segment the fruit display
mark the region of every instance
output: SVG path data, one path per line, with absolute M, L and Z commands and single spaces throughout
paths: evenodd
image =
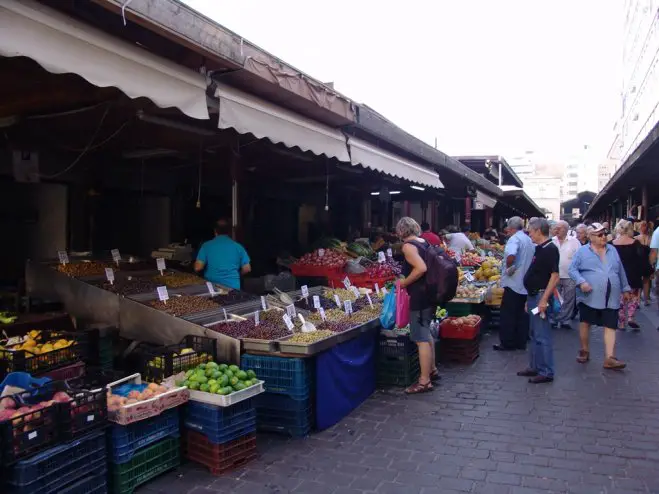
M 11 419 L 17 425 L 23 422 L 29 422 L 41 418 L 41 414 L 43 410 L 52 406 L 58 403 L 67 403 L 72 401 L 72 398 L 67 394 L 63 392 L 58 392 L 53 395 L 52 400 L 45 400 L 33 405 L 22 405 L 15 399 L 9 396 L 5 397 L 0 400 L 0 422 Z M 26 424 L 20 430 L 20 432 L 27 432 L 34 429 L 35 424 Z
M 495 281 L 499 280 L 501 275 L 500 270 L 500 263 L 499 263 L 491 258 L 487 258 L 481 265 L 479 269 L 475 271 L 474 276 L 475 281 Z
M 299 258 L 295 264 L 298 266 L 306 266 L 321 267 L 335 269 L 339 269 L 343 267 L 346 261 L 346 257 L 342 254 L 330 249 L 325 249 L 322 256 L 320 255 L 318 250 L 308 253 Z
M 473 300 L 482 298 L 485 294 L 486 290 L 482 288 L 476 287 L 472 285 L 462 285 L 458 287 L 456 293 L 456 299 L 462 299 Z
M 212 296 L 212 300 L 222 306 L 227 306 L 240 303 L 251 301 L 257 299 L 257 297 L 251 294 L 237 290 L 225 290 L 221 289 L 217 291 L 217 295 Z
M 373 264 L 367 267 L 365 273 L 369 278 L 380 279 L 390 279 L 395 277 L 400 274 L 401 271 L 400 268 L 396 268 L 393 263 L 384 262 L 386 263 L 379 263 Z
M 244 337 L 251 332 L 255 328 L 255 324 L 253 320 L 245 319 L 246 320 L 221 322 L 207 326 L 207 329 L 223 334 L 230 337 L 239 339 Z
M 157 275 L 152 279 L 160 286 L 164 285 L 170 288 L 179 288 L 192 285 L 204 284 L 205 280 L 193 274 L 178 272 L 166 272 L 162 275 Z
M 237 365 L 218 364 L 215 362 L 208 362 L 186 372 L 183 380 L 177 381 L 177 385 L 186 387 L 191 390 L 199 391 L 219 395 L 229 395 L 235 392 L 242 390 L 259 383 L 253 370 L 242 370 Z
M 371 247 L 364 244 L 360 242 L 352 242 L 347 245 L 347 249 L 348 253 L 353 255 L 357 257 L 373 258 L 375 255 Z
M 471 252 L 467 252 L 462 255 L 460 263 L 463 266 L 470 267 L 474 267 L 482 265 L 483 260 L 480 256 Z
M 127 278 L 115 278 L 113 284 L 106 280 L 94 282 L 92 282 L 93 285 L 116 294 L 124 296 L 137 295 L 135 294 L 154 292 L 158 285 L 156 282 L 150 279 L 126 277 Z
M 307 310 L 311 312 L 316 312 L 317 310 L 314 306 L 313 298 L 311 296 L 306 299 L 301 299 L 295 302 L 294 304 L 296 308 Z M 332 308 L 336 308 L 336 303 L 328 298 L 320 296 L 319 299 L 319 305 L 326 311 Z
M 167 386 L 154 383 L 128 383 L 108 390 L 106 395 L 107 399 L 108 412 L 116 412 L 123 407 L 131 405 L 154 398 L 171 390 Z
M 323 292 L 323 296 L 331 301 L 335 300 L 335 295 L 338 296 L 340 301 L 348 300 L 355 301 L 357 297 L 353 291 L 342 288 L 331 288 L 333 289 L 328 289 Z
M 285 341 L 288 343 L 311 344 L 324 339 L 334 336 L 335 332 L 327 330 L 319 330 L 310 332 L 297 333 Z
M 187 355 L 192 355 L 185 359 L 187 365 L 192 366 L 196 366 L 202 363 L 206 363 L 212 360 L 212 356 L 204 353 L 198 353 L 192 348 L 184 348 L 177 352 L 172 352 L 171 357 L 175 358 Z M 164 357 L 160 356 L 157 356 L 147 362 L 147 367 L 164 368 Z
M 10 312 L 3 311 L 5 312 L 0 312 L 0 324 L 13 324 L 18 318 L 19 317 L 15 314 Z
M 449 317 L 443 320 L 440 325 L 440 337 L 448 339 L 464 339 L 471 340 L 477 337 L 478 333 L 480 332 L 481 318 L 476 315 L 469 315 L 464 317 Z
M 334 322 L 326 321 L 315 324 L 317 331 L 331 331 L 337 333 L 343 332 L 353 328 L 355 326 L 347 319 L 343 321 L 336 321 Z
M 313 245 L 313 249 L 316 250 L 321 248 L 324 249 L 331 249 L 344 250 L 346 246 L 346 243 L 342 242 L 338 239 L 331 237 L 323 237 L 315 242 Z
M 151 301 L 150 304 L 153 308 L 160 310 L 174 316 L 178 317 L 208 310 L 220 308 L 220 306 L 212 300 L 206 297 L 188 296 L 172 296 L 165 302 L 158 300 Z
M 57 270 L 70 276 L 75 277 L 99 276 L 105 274 L 105 268 L 111 268 L 116 269 L 116 264 L 105 262 L 92 261 L 90 262 L 85 262 L 61 264 L 57 265 Z
M 330 322 L 342 322 L 348 320 L 348 314 L 345 313 L 343 309 L 339 309 L 335 307 L 336 308 L 329 309 L 325 311 L 326 320 Z M 316 312 L 309 315 L 306 319 L 311 322 L 317 325 L 323 322 L 320 313 Z

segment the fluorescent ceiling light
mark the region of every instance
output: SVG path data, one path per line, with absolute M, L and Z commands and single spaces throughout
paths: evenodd
M 418 186 L 414 185 L 409 186 L 413 189 L 421 191 L 425 191 L 425 188 L 423 187 Z
M 390 191 L 389 194 L 392 195 L 399 194 L 402 192 L 400 191 Z
M 373 196 L 377 196 L 381 193 L 377 192 L 371 192 L 371 195 Z

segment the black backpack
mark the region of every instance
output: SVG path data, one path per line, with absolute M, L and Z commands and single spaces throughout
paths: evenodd
M 454 298 L 456 294 L 459 281 L 459 275 L 456 261 L 450 258 L 441 247 L 432 245 L 426 242 L 425 244 L 415 241 L 408 242 L 418 248 L 427 267 L 427 271 L 425 275 L 426 292 L 431 302 L 443 307 L 448 302 Z

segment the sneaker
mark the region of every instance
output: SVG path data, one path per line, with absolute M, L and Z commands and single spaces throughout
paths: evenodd
M 621 370 L 625 368 L 626 364 L 614 357 L 608 357 L 604 362 L 603 366 L 605 369 L 614 370 Z

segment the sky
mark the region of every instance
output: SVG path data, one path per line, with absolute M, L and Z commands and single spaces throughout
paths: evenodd
M 335 0 L 319 3 L 297 0 L 184 0 L 188 5 L 298 69 L 323 82 L 334 82 L 336 89 L 353 100 L 366 104 L 405 130 L 432 145 L 437 138 L 438 148 L 451 155 L 497 154 L 510 157 L 531 150 L 560 158 L 569 156 L 587 144 L 604 158 L 613 138 L 613 125 L 621 112 L 622 0 L 410 0 L 403 2 L 364 0 Z

